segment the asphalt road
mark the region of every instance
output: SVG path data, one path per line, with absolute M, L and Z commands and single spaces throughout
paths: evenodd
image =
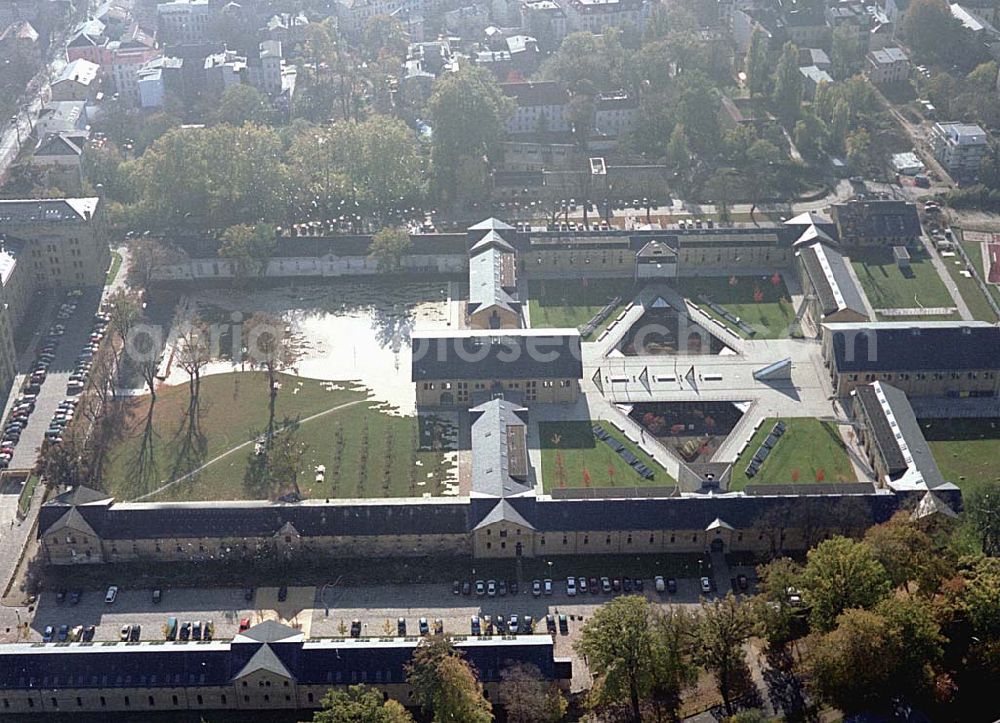
M 32 342 L 33 348 L 38 348 L 48 331 L 50 323 L 59 323 L 65 327 L 65 332 L 59 339 L 45 380 L 41 385 L 35 407 L 15 449 L 10 469 L 25 469 L 33 467 L 44 439 L 44 435 L 60 402 L 67 398 L 66 387 L 70 375 L 74 372 L 77 358 L 84 346 L 92 330 L 94 314 L 99 306 L 100 290 L 95 288 L 86 290 L 78 300 L 76 311 L 66 320 L 51 319 L 39 326 L 39 337 Z M 52 312 L 57 311 L 65 296 L 58 294 Z M 36 356 L 28 354 L 24 357 L 33 361 Z M 18 392 L 12 392 L 11 398 L 16 398 Z M 26 368 L 19 372 L 28 372 Z

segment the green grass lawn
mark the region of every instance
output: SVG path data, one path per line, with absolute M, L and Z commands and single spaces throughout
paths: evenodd
M 111 254 L 112 255 L 111 262 L 106 278 L 106 283 L 109 284 L 113 282 L 118 273 L 122 263 L 122 255 L 117 251 L 112 251 Z
M 681 294 L 695 303 L 707 314 L 717 319 L 740 336 L 747 336 L 731 323 L 723 319 L 704 304 L 700 297 L 705 296 L 757 330 L 752 338 L 763 339 L 788 338 L 790 326 L 795 317 L 795 311 L 783 280 L 775 284 L 773 277 L 741 276 L 737 277 L 700 277 L 678 280 L 677 287 Z
M 616 429 L 607 422 L 595 422 L 620 441 L 648 467 L 654 471 L 654 479 L 648 480 L 642 477 L 619 456 L 610 446 L 594 437 L 592 430 L 595 421 L 573 421 L 569 422 L 538 422 L 541 451 L 543 488 L 546 492 L 560 487 L 573 488 L 591 487 L 595 488 L 651 486 L 669 486 L 676 483 L 657 462 L 627 439 Z
M 976 320 L 992 323 L 997 322 L 997 316 L 988 302 L 980 286 L 974 278 L 964 276 L 961 272 L 965 267 L 962 257 L 956 253 L 955 257 L 943 257 L 942 260 L 955 283 L 963 299 Z
M 955 303 L 924 250 L 911 251 L 911 277 L 904 276 L 894 262 L 891 248 L 856 249 L 851 255 L 851 261 L 857 276 L 873 308 L 877 309 L 890 308 L 952 307 Z M 896 320 L 912 320 L 912 317 L 903 317 Z M 941 320 L 949 318 L 945 316 L 932 317 Z
M 816 483 L 821 470 L 824 482 L 855 482 L 856 478 L 843 442 L 835 425 L 810 418 L 784 418 L 787 429 L 755 476 L 749 479 L 745 473 L 746 467 L 757 450 L 770 433 L 777 419 L 770 418 L 765 420 L 733 466 L 730 490 L 741 490 L 749 484 L 761 484 Z
M 284 375 L 276 406 L 276 424 L 308 417 L 341 405 L 355 403 L 312 420 L 302 422 L 295 433 L 306 446 L 297 480 L 301 493 L 308 497 L 380 497 L 439 492 L 450 470 L 442 451 L 431 451 L 430 439 L 421 440 L 417 418 L 392 415 L 367 398 L 366 390 L 341 384 L 331 390 L 328 383 Z M 128 432 L 109 452 L 109 466 L 103 487 L 120 499 L 133 499 L 185 474 L 230 449 L 260 436 L 267 423 L 267 376 L 259 371 L 208 376 L 202 380 L 201 438 L 187 433 L 188 385 L 164 388 L 158 394 L 153 417 L 152 461 L 144 474 L 137 474 L 137 461 L 142 445 L 148 398 L 137 398 L 129 411 Z M 266 490 L 245 487 L 244 473 L 253 448 L 252 444 L 208 465 L 204 470 L 157 495 L 155 501 L 272 498 L 291 491 L 290 484 Z M 326 466 L 325 481 L 316 484 L 314 469 L 319 463 Z M 427 451 L 417 449 L 420 442 L 427 443 Z
M 981 278 L 986 278 L 981 245 L 978 241 L 966 240 L 960 229 L 957 230 L 961 245 L 972 262 Z M 987 284 L 987 287 L 990 291 L 995 301 L 1000 305 L 1000 287 L 994 284 Z
M 1000 481 L 1000 419 L 920 419 L 920 425 L 938 465 L 946 481 L 952 482 L 965 490 L 990 481 Z
M 585 286 L 582 280 L 541 280 L 531 282 L 528 293 L 530 323 L 533 328 L 575 328 L 583 325 L 616 297 L 620 297 L 620 302 L 602 324 L 597 328 L 592 336 L 596 337 L 621 311 L 632 299 L 636 291 L 633 279 L 609 279 L 589 279 Z

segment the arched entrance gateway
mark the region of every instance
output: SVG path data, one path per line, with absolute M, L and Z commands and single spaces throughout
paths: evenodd
M 706 540 L 709 546 L 709 550 L 712 555 L 726 553 L 727 545 L 731 546 L 734 528 L 728 523 L 719 518 L 715 518 L 706 528 Z

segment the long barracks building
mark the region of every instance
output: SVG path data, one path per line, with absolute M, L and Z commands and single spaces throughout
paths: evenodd
M 406 706 L 418 705 L 406 677 L 405 666 L 420 641 L 417 637 L 306 639 L 302 632 L 273 621 L 265 621 L 225 641 L 148 641 L 129 643 L 86 642 L 0 645 L 0 715 L 112 712 L 131 714 L 130 720 L 143 720 L 147 714 L 183 711 L 316 709 L 328 690 L 361 683 L 376 687 Z M 488 698 L 502 703 L 501 671 L 520 662 L 537 666 L 543 679 L 568 687 L 571 676 L 571 661 L 554 658 L 554 639 L 547 634 L 495 637 L 454 637 L 454 643 L 477 672 Z

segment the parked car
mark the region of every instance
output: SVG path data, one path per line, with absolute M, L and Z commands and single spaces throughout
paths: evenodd
M 454 595 L 459 595 L 462 591 L 462 583 L 457 580 L 453 582 L 453 586 L 452 591 Z
M 203 635 L 203 639 L 209 641 L 213 639 L 214 633 L 214 624 L 213 620 L 209 620 L 204 624 Z
M 533 616 L 527 615 L 522 619 L 520 629 L 523 634 L 532 634 L 534 631 L 534 621 Z
M 179 640 L 188 640 L 191 636 L 191 623 L 188 621 L 183 621 L 180 627 L 179 634 Z
M 519 632 L 519 616 L 516 614 L 512 614 L 508 621 L 508 630 L 511 634 L 515 634 Z
M 428 621 L 426 617 L 421 617 L 418 621 L 418 631 L 421 636 L 425 636 L 429 634 L 429 626 Z
M 497 586 L 496 581 L 491 579 L 487 583 L 487 595 L 490 597 L 495 597 L 497 593 Z
M 561 634 L 566 635 L 568 634 L 568 620 L 566 614 L 560 614 L 558 619 L 559 621 L 559 629 Z
M 67 593 L 65 589 L 60 589 L 56 594 L 56 602 L 60 604 L 64 602 L 66 598 Z
M 54 635 L 54 630 L 53 626 L 49 625 L 44 628 L 42 637 L 42 641 L 46 643 L 52 642 Z
M 69 627 L 67 624 L 63 624 L 58 627 L 57 640 L 60 642 L 64 642 L 67 640 L 69 632 Z
M 442 619 L 439 618 L 434 620 L 434 635 L 442 635 L 444 632 L 444 627 Z
M 471 584 L 468 580 L 462 583 L 462 594 L 467 596 L 471 594 Z
M 654 587 L 655 591 L 659 593 L 663 593 L 666 588 L 665 581 L 663 576 L 658 575 L 654 577 Z
M 152 593 L 152 602 L 155 604 L 159 604 L 162 599 L 162 591 L 159 589 L 154 589 Z
M 555 618 L 553 614 L 549 613 L 545 617 L 547 631 L 551 634 L 556 634 L 556 622 Z
M 620 592 L 622 589 L 621 578 L 615 577 L 612 581 L 612 588 L 613 592 Z
M 542 592 L 542 584 L 540 580 L 536 579 L 532 581 L 532 594 L 535 598 L 541 596 Z
M 509 590 L 511 595 L 517 595 L 519 590 L 518 584 L 516 580 L 511 580 L 508 584 Z
M 739 589 L 743 591 L 747 591 L 749 587 L 749 580 L 745 574 L 738 574 L 737 577 L 737 582 Z
M 610 594 L 612 591 L 612 585 L 610 579 L 607 577 L 601 577 L 601 590 L 606 594 Z
M 140 640 L 141 632 L 141 624 L 132 624 L 130 633 L 129 640 L 133 642 L 137 642 Z
M 97 628 L 93 625 L 86 625 L 83 631 L 82 640 L 86 642 L 93 641 L 95 634 Z
M 120 641 L 128 641 L 130 637 L 132 630 L 132 626 L 127 624 L 121 627 L 120 632 Z
M 241 618 L 239 626 L 239 632 L 243 632 L 251 627 L 251 623 L 249 618 Z
M 481 630 L 481 622 L 479 616 L 473 615 L 470 619 L 470 624 L 471 634 L 475 636 L 480 636 L 482 631 Z
M 627 593 L 632 592 L 632 579 L 628 577 L 624 577 L 621 584 L 622 590 Z
M 405 618 L 399 617 L 397 621 L 397 631 L 399 636 L 405 637 L 407 633 L 407 628 Z
M 202 623 L 200 620 L 194 622 L 192 626 L 192 632 L 191 636 L 193 640 L 202 640 Z
M 634 587 L 637 592 L 643 592 L 644 588 L 643 578 L 634 578 L 633 583 Z
M 676 579 L 670 577 L 667 581 L 667 589 L 669 593 L 674 594 L 677 592 L 677 584 Z
M 553 593 L 553 583 L 551 579 L 545 579 L 543 582 L 543 594 L 550 597 Z
M 712 587 L 711 580 L 707 577 L 701 577 L 700 584 L 701 592 L 705 594 L 711 593 Z
M 486 591 L 485 582 L 482 580 L 475 580 L 475 587 L 476 595 L 480 597 L 484 596 Z
M 350 632 L 351 637 L 357 638 L 361 636 L 362 626 L 360 619 L 355 618 L 352 622 Z
M 566 592 L 568 596 L 572 597 L 576 596 L 577 592 L 576 585 L 576 580 L 572 577 L 568 577 L 566 583 Z
M 116 601 L 118 593 L 119 588 L 115 585 L 111 585 L 107 590 L 105 598 L 105 604 L 112 604 Z
M 588 581 L 586 577 L 579 577 L 577 580 L 577 587 L 579 594 L 583 595 L 588 592 Z
M 286 601 L 288 591 L 287 586 L 283 585 L 279 588 L 277 598 L 280 603 Z

